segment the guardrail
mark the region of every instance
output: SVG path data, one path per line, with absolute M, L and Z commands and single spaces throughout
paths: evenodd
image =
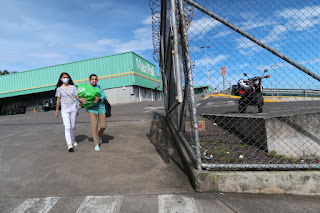
M 263 93 L 268 96 L 296 96 L 313 97 L 320 97 L 320 90 L 301 89 L 269 89 L 267 88 L 263 90 Z

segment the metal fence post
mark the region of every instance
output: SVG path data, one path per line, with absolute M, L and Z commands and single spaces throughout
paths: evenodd
M 189 50 L 188 39 L 185 20 L 185 16 L 183 8 L 183 4 L 182 0 L 179 0 L 180 21 L 181 27 L 181 35 L 183 54 L 183 60 L 185 65 L 185 69 L 187 73 L 189 91 L 186 90 L 186 92 L 189 92 L 190 100 L 191 121 L 192 125 L 192 130 L 194 133 L 194 141 L 196 145 L 197 168 L 197 169 L 201 171 L 201 162 L 200 145 L 198 129 L 197 116 L 194 92 L 193 78 L 192 75 L 191 62 Z

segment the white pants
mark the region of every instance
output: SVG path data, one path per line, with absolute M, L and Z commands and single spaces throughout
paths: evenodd
M 76 122 L 77 110 L 76 105 L 75 107 L 65 108 L 61 108 L 61 114 L 63 122 L 65 129 L 65 139 L 68 147 L 69 146 L 73 146 L 72 141 L 75 140 L 75 134 Z

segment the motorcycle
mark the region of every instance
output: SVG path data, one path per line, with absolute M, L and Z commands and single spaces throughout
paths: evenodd
M 238 82 L 239 91 L 238 91 L 241 97 L 239 100 L 238 107 L 240 113 L 245 113 L 246 110 L 249 105 L 256 106 L 258 107 L 259 114 L 260 113 L 264 112 L 263 111 L 264 100 L 262 90 L 263 92 L 263 86 L 261 85 L 262 81 L 262 79 L 266 78 L 270 78 L 270 74 L 260 77 L 249 78 L 248 80 L 240 79 Z M 243 74 L 247 77 L 247 73 Z

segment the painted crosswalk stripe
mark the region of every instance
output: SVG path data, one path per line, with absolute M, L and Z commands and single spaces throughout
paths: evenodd
M 10 213 L 13 213 L 30 212 L 45 213 L 49 212 L 52 207 L 58 202 L 60 198 L 58 197 L 47 197 L 43 198 L 31 198 L 26 200 L 22 203 L 16 208 Z
M 158 213 L 197 213 L 198 211 L 196 207 L 195 203 L 193 199 L 185 196 L 177 195 L 159 195 L 158 198 Z
M 77 211 L 77 213 L 87 212 L 98 213 L 118 213 L 120 210 L 123 199 L 123 196 L 87 196 L 83 202 L 81 204 Z

